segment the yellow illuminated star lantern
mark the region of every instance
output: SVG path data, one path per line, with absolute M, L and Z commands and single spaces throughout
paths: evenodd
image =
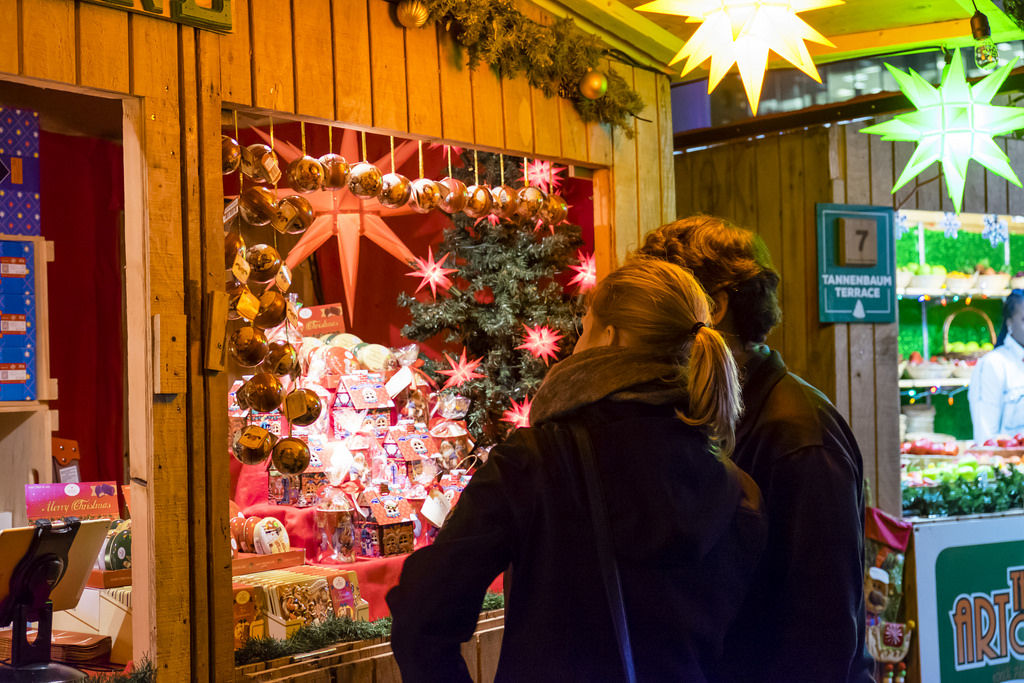
M 820 83 L 821 79 L 804 42 L 809 41 L 832 47 L 832 43 L 796 14 L 802 12 L 845 4 L 843 0 L 656 0 L 636 7 L 638 11 L 685 16 L 688 22 L 702 24 L 669 64 L 686 59 L 681 75 L 685 75 L 709 58 L 711 62 L 708 89 L 709 94 L 735 63 L 738 67 L 752 111 L 756 116 L 769 49 Z
M 1008 76 L 1016 61 L 1012 60 L 973 85 L 967 83 L 959 52 L 946 69 L 939 87 L 934 87 L 912 70 L 907 74 L 886 64 L 904 93 L 916 108 L 913 112 L 897 115 L 894 119 L 862 129 L 863 133 L 877 134 L 887 141 L 913 141 L 919 144 L 893 188 L 894 193 L 935 161 L 941 162 L 949 194 L 958 214 L 961 208 L 968 162 L 972 159 L 1021 188 L 1021 183 L 1011 167 L 1008 158 L 992 138 L 1024 127 L 1024 109 L 991 105 L 990 101 Z

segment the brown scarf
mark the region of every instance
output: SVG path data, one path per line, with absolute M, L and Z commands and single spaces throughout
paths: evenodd
M 653 354 L 649 349 L 604 346 L 593 348 L 575 354 L 552 367 L 533 400 L 530 412 L 531 423 L 537 425 L 559 417 L 605 398 L 612 400 L 640 402 L 655 405 L 684 402 L 686 393 L 674 380 L 679 370 L 666 356 Z

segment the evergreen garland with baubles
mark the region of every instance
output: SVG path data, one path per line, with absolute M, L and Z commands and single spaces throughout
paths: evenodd
M 502 419 L 505 412 L 533 397 L 548 369 L 548 362 L 517 346 L 524 344 L 525 326 L 545 326 L 563 337 L 558 342 L 558 358 L 569 356 L 577 338 L 577 324 L 582 313 L 581 301 L 565 290 L 555 277 L 576 262 L 577 251 L 583 244 L 579 226 L 563 223 L 553 228 L 535 226 L 534 221 L 474 219 L 460 213 L 452 215 L 452 224 L 445 229 L 443 243 L 435 250 L 436 258 L 448 253 L 444 266 L 457 269 L 451 286 L 434 297 L 427 294 L 424 301 L 402 293 L 397 304 L 410 310 L 411 322 L 402 328 L 402 337 L 421 342 L 433 339 L 456 348 L 448 354 L 457 358 L 463 346 L 469 359 L 482 359 L 476 371 L 486 376 L 442 392 L 459 394 L 472 399 L 466 422 L 478 445 L 484 446 L 500 442 L 514 427 Z M 479 168 L 475 178 L 473 152 L 463 153 L 464 168 L 454 170 L 454 176 L 468 185 L 478 184 L 496 187 L 502 183 L 501 164 L 504 158 L 504 184 L 511 185 L 522 176 L 522 159 L 487 153 L 477 153 Z M 446 362 L 426 361 L 424 369 L 442 385 L 446 378 L 437 372 L 450 368 Z

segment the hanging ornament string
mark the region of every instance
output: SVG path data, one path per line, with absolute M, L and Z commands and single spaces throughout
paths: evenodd
M 473 153 L 474 155 L 474 185 L 479 185 L 478 166 L 478 159 L 477 150 L 474 149 Z
M 328 133 L 329 141 L 328 152 L 333 154 L 333 126 L 328 126 Z
M 447 145 L 448 159 L 448 177 L 451 178 L 452 176 L 452 149 L 451 145 Z
M 238 130 L 238 115 L 237 110 L 233 110 L 234 128 L 234 136 L 236 143 L 239 137 Z M 244 173 L 242 169 L 242 165 L 240 163 L 239 168 L 239 197 L 240 197 L 243 185 L 244 179 Z
M 304 121 L 300 121 L 301 140 L 302 150 L 302 155 L 306 157 L 306 143 L 305 126 Z
M 424 172 L 424 166 L 423 153 L 422 140 L 418 140 L 418 154 L 419 176 L 421 178 L 425 177 Z
M 500 181 L 502 186 L 506 185 L 505 184 L 504 163 L 503 154 L 499 154 Z
M 397 173 L 395 164 L 394 145 L 394 136 L 389 136 L 390 146 L 391 173 Z
M 269 126 L 270 144 L 272 152 L 276 157 L 274 137 L 274 124 L 272 116 L 269 116 Z M 278 231 L 274 228 L 272 231 L 275 251 L 280 252 L 278 246 Z M 277 195 L 277 183 L 275 180 L 274 185 L 274 190 L 275 198 Z
M 523 170 L 524 176 L 523 181 L 524 179 L 524 186 L 529 186 L 529 164 L 528 160 L 524 156 Z
M 368 158 L 367 155 L 367 149 L 366 132 L 361 130 L 362 152 L 362 160 L 366 162 Z

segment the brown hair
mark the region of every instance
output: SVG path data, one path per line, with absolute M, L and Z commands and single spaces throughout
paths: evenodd
M 726 292 L 736 328 L 742 343 L 762 343 L 781 318 L 777 292 L 779 279 L 763 241 L 753 232 L 736 226 L 721 218 L 698 214 L 660 227 L 648 234 L 637 253 L 646 256 L 661 259 L 689 269 L 708 293 Z
M 591 312 L 602 325 L 609 325 L 627 332 L 641 344 L 671 356 L 678 366 L 677 380 L 688 397 L 688 406 L 676 412 L 686 424 L 705 427 L 721 456 L 729 457 L 735 442 L 735 426 L 741 411 L 740 385 L 736 363 L 721 335 L 710 327 L 710 299 L 687 270 L 662 260 L 635 257 L 604 278 L 590 294 Z

